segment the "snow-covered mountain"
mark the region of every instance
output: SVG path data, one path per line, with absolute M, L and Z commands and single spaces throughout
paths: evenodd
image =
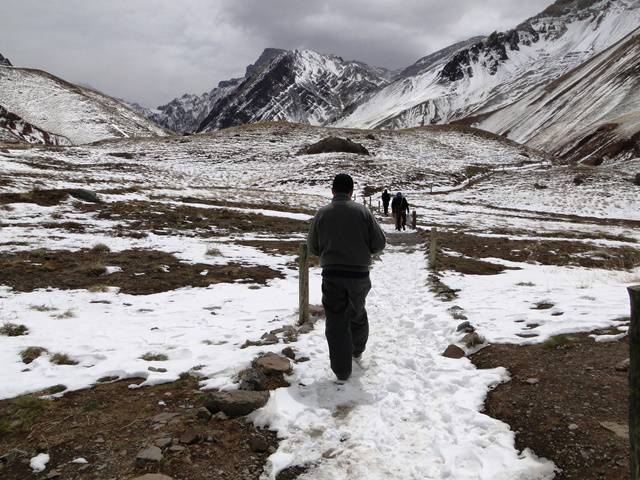
M 335 119 L 372 93 L 388 83 L 389 72 L 384 69 L 369 66 L 360 62 L 346 61 L 337 56 L 321 54 L 310 50 L 285 51 L 272 59 L 268 65 L 250 75 L 232 92 L 217 101 L 206 118 L 199 127 L 198 131 L 211 131 L 236 125 L 266 120 L 286 121 L 318 125 L 322 125 Z
M 618 43 L 562 77 L 542 87 L 536 89 L 517 102 L 499 110 L 478 122 L 477 127 L 498 133 L 519 142 L 551 152 L 562 158 L 573 161 L 586 161 L 592 164 L 599 164 L 608 159 L 640 156 L 640 27 Z
M 257 73 L 268 64 L 271 60 L 286 51 L 278 48 L 266 48 L 255 62 L 247 67 L 244 77 L 227 80 L 219 82 L 217 86 L 208 92 L 198 95 L 188 93 L 154 109 L 145 109 L 136 105 L 134 107 L 145 116 L 166 128 L 173 131 L 183 133 L 196 131 L 211 111 L 216 102 L 230 94 L 246 79 Z
M 20 131 L 31 128 L 47 134 L 54 144 L 64 143 L 81 144 L 112 138 L 155 136 L 166 135 L 166 131 L 118 101 L 97 91 L 72 84 L 43 71 L 31 69 L 7 67 L 0 67 L 0 106 L 13 116 L 3 124 L 19 122 L 30 127 L 20 127 Z M 39 143 L 47 143 L 47 138 L 42 134 L 35 137 L 29 136 L 22 139 Z
M 8 58 L 4 57 L 0 52 L 0 66 L 12 66 L 12 65 Z
M 70 141 L 64 137 L 52 134 L 42 130 L 26 121 L 17 115 L 7 110 L 0 105 L 0 141 L 9 142 L 24 142 L 37 144 L 56 145 L 71 145 Z
M 433 62 L 427 61 L 423 69 L 417 68 L 379 91 L 352 112 L 335 122 L 335 126 L 375 128 L 398 128 L 450 122 L 493 111 L 513 103 L 538 87 L 561 76 L 622 39 L 640 25 L 640 0 L 559 0 L 542 13 L 528 20 L 510 31 L 502 33 L 495 32 L 485 39 L 472 45 L 435 54 Z

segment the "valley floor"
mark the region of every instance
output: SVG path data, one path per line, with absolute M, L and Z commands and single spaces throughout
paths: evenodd
M 617 478 L 625 452 L 614 432 L 600 425 L 620 424 L 622 407 L 601 412 L 599 402 L 620 401 L 614 392 L 623 375 L 614 368 L 623 357 L 629 310 L 625 287 L 640 280 L 640 201 L 629 174 L 639 162 L 588 169 L 553 165 L 538 153 L 498 138 L 452 127 L 389 132 L 340 131 L 282 124 L 267 124 L 190 137 L 110 142 L 82 147 L 0 150 L 0 363 L 0 466 L 11 480 L 31 477 L 29 460 L 44 452 L 51 456 L 39 479 L 63 470 L 64 478 L 129 477 L 158 470 L 180 480 L 206 471 L 208 478 L 399 478 L 534 480 L 552 478 Z M 396 234 L 383 217 L 391 245 L 374 265 L 370 298 L 371 343 L 349 384 L 336 386 L 328 365 L 321 310 L 314 308 L 316 325 L 297 326 L 297 253 L 315 209 L 329 199 L 327 186 L 336 171 L 353 172 L 360 201 L 385 186 L 405 191 L 418 215 L 419 232 Z M 269 391 L 267 404 L 240 421 L 201 412 L 211 391 L 235 391 L 264 353 L 280 353 L 288 346 L 292 370 L 255 389 Z M 295 155 L 300 147 L 335 132 L 364 143 L 376 155 L 364 158 L 349 154 Z M 602 397 L 570 409 L 565 397 L 590 388 Z M 437 230 L 437 273 L 427 270 L 431 228 Z M 315 263 L 311 270 L 311 304 L 320 304 L 320 274 Z M 142 448 L 160 444 L 161 460 L 135 461 Z M 540 429 L 542 413 L 560 408 L 552 428 Z M 453 360 L 441 354 L 453 343 L 468 357 Z M 584 456 L 557 443 L 577 439 Z M 578 366 L 592 356 L 600 376 Z M 97 203 L 77 188 L 95 190 L 103 201 Z M 576 364 L 571 377 L 562 376 L 564 364 Z M 529 387 L 540 395 L 527 403 Z M 583 412 L 592 412 L 597 420 L 585 421 Z M 67 463 L 78 456 L 89 463 Z M 153 419 L 171 413 L 165 423 Z

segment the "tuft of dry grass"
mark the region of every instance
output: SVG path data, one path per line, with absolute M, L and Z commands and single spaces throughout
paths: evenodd
M 109 291 L 109 286 L 105 285 L 93 285 L 87 288 L 87 290 L 92 293 L 105 293 Z
M 73 318 L 75 317 L 75 313 L 72 309 L 68 309 L 68 310 L 54 316 L 55 319 L 66 319 Z
M 30 346 L 20 352 L 20 356 L 24 364 L 29 364 L 38 358 L 49 351 L 45 348 L 37 346 Z
M 109 253 L 112 251 L 111 250 L 106 244 L 102 243 L 98 243 L 91 248 L 90 251 L 96 254 L 104 254 Z
M 170 358 L 165 354 L 148 352 L 146 353 L 139 358 L 146 361 L 166 361 Z
M 50 358 L 50 362 L 57 365 L 78 365 L 79 361 L 73 360 L 70 356 L 65 353 L 56 353 Z
M 206 256 L 212 257 L 221 256 L 221 253 L 219 249 L 215 247 L 209 247 L 206 252 Z
M 4 323 L 0 328 L 0 335 L 9 336 L 11 337 L 27 335 L 29 333 L 29 329 L 24 325 L 20 324 L 8 323 Z
M 50 306 L 44 305 L 31 305 L 29 308 L 34 311 L 43 312 L 47 312 L 54 311 L 57 309 L 55 308 Z

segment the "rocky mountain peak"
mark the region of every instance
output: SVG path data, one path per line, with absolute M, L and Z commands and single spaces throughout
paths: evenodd
M 251 77 L 263 67 L 268 64 L 276 57 L 281 54 L 286 52 L 286 50 L 275 48 L 265 48 L 261 54 L 256 61 L 252 64 L 246 67 L 245 78 Z
M 0 56 L 0 66 L 12 66 L 12 65 L 8 58 L 4 57 L 1 53 Z

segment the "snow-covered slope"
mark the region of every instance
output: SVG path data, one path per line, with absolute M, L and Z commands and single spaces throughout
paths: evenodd
M 0 52 L 0 66 L 12 66 L 12 65 L 8 58 L 4 57 Z
M 553 6 L 507 33 L 494 33 L 483 41 L 444 56 L 428 68 L 408 77 L 401 78 L 379 91 L 347 116 L 336 122 L 336 126 L 375 128 L 396 128 L 449 122 L 495 110 L 517 101 L 535 88 L 561 76 L 628 35 L 640 24 L 640 0 L 558 0 Z
M 0 67 L 0 105 L 34 127 L 55 136 L 64 137 L 72 144 L 82 144 L 113 138 L 154 136 L 165 135 L 166 131 L 159 126 L 135 112 L 120 102 L 99 92 L 74 85 L 43 71 L 22 68 Z
M 557 80 L 532 92 L 519 101 L 497 112 L 477 123 L 480 128 L 495 132 L 522 143 L 549 151 L 567 159 L 575 161 L 588 160 L 589 163 L 598 164 L 607 159 L 631 156 L 640 157 L 640 55 L 640 27 L 619 43 Z
M 246 79 L 256 74 L 274 58 L 286 50 L 274 48 L 265 48 L 255 63 L 247 66 L 244 77 L 236 78 L 219 82 L 217 86 L 211 90 L 200 95 L 186 93 L 180 97 L 176 98 L 164 105 L 159 106 L 155 109 L 145 109 L 136 105 L 138 111 L 148 118 L 168 129 L 177 132 L 184 133 L 196 131 L 211 111 L 216 102 L 230 94 Z
M 267 120 L 289 121 L 314 125 L 321 125 L 336 118 L 351 107 L 388 82 L 388 72 L 383 69 L 372 67 L 360 62 L 346 61 L 337 56 L 320 54 L 309 50 L 286 51 L 277 56 L 264 68 L 246 78 L 236 90 L 218 101 L 197 131 L 210 131 L 241 124 Z
M 71 143 L 67 138 L 46 132 L 25 121 L 14 113 L 8 111 L 0 105 L 0 140 L 4 141 L 13 142 L 24 141 L 28 143 L 51 145 L 70 145 Z

